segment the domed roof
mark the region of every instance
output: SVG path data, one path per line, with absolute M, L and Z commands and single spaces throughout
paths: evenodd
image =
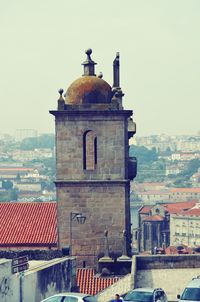
M 112 91 L 111 87 L 107 82 L 102 79 L 102 74 L 97 78 L 95 74 L 95 70 L 94 66 L 97 64 L 91 59 L 92 50 L 88 49 L 85 53 L 86 53 L 87 57 L 85 61 L 81 64 L 84 66 L 84 75 L 80 78 L 74 81 L 69 87 L 66 92 L 65 99 L 65 103 L 73 105 L 92 104 L 103 104 L 111 102 Z
M 74 105 L 91 104 L 96 104 L 109 103 L 111 102 L 111 98 L 112 90 L 110 85 L 105 81 L 101 78 L 95 76 L 89 75 L 85 75 L 80 78 L 76 80 L 71 84 L 67 90 L 65 99 L 65 103 L 68 104 Z

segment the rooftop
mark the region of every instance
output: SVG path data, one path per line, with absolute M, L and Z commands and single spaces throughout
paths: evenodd
M 41 202 L 33 203 L 13 203 L 0 203 L 0 246 L 6 247 L 17 246 L 57 246 L 57 228 L 56 207 L 56 203 L 52 202 L 45 203 Z
M 194 187 L 192 188 L 175 188 L 171 189 L 171 192 L 174 193 L 178 192 L 185 193 L 200 193 L 200 187 L 196 187 L 196 188 Z
M 77 285 L 79 286 L 80 292 L 81 293 L 92 295 L 96 295 L 99 292 L 103 290 L 113 284 L 119 280 L 119 277 L 96 277 L 95 274 L 95 270 L 93 269 L 80 268 L 78 269 L 77 270 Z

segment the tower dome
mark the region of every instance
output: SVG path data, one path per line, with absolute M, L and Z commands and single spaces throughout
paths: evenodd
M 95 74 L 94 65 L 96 64 L 91 58 L 92 49 L 86 50 L 87 58 L 85 62 L 81 65 L 84 65 L 84 72 L 83 76 L 74 81 L 69 87 L 66 92 L 65 99 L 65 103 L 71 105 L 97 104 L 103 104 L 111 102 L 112 93 L 112 89 L 110 85 L 106 81 L 102 79 L 102 74 L 98 78 Z

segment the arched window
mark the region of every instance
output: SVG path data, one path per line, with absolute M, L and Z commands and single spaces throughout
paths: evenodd
M 97 161 L 97 138 L 95 132 L 91 130 L 87 130 L 83 135 L 83 169 L 86 170 L 92 170 L 96 169 Z

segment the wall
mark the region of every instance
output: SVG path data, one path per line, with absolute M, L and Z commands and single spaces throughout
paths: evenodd
M 199 275 L 200 273 L 200 269 L 198 268 L 185 268 L 183 269 L 157 269 L 143 270 L 137 271 L 136 283 L 135 286 L 138 287 L 150 287 L 155 288 L 160 287 L 164 289 L 168 297 L 169 302 L 170 301 L 176 301 L 177 299 L 177 294 L 180 294 L 183 290 L 186 285 L 191 281 L 193 277 Z
M 129 217 L 127 214 L 126 209 L 128 202 L 125 185 L 124 183 L 119 183 L 115 184 L 111 183 L 89 183 L 82 184 L 64 184 L 60 187 L 57 186 L 58 205 L 58 218 L 59 238 L 60 246 L 63 247 L 69 244 L 69 238 L 70 212 L 81 212 L 86 216 L 86 220 L 84 224 L 78 224 L 76 220 L 73 223 L 72 244 L 73 248 L 72 253 L 74 255 L 84 255 L 87 262 L 90 258 L 96 258 L 98 254 L 104 252 L 105 241 L 104 234 L 105 229 L 108 229 L 108 236 L 110 252 L 122 252 L 123 248 L 123 230 L 126 229 L 126 220 L 128 221 Z
M 200 225 L 199 216 L 194 216 L 180 215 L 182 214 L 177 215 L 173 214 L 175 215 L 170 215 L 170 245 L 184 244 L 190 247 L 195 247 L 200 246 Z
M 112 285 L 97 295 L 98 302 L 107 302 L 114 299 L 116 293 L 117 294 L 122 295 L 134 288 L 136 275 L 135 276 L 136 270 L 136 257 L 133 257 L 132 260 L 132 269 L 131 274 L 128 274 Z
M 137 272 L 138 270 L 159 269 L 167 269 L 194 268 L 200 268 L 200 256 L 199 254 L 193 255 L 160 255 L 140 256 L 136 256 L 136 262 Z
M 159 287 L 163 288 L 166 292 L 168 296 L 169 301 L 173 301 L 177 300 L 176 296 L 180 293 L 193 277 L 200 274 L 200 255 L 159 255 L 151 256 L 136 256 L 136 270 L 135 287 L 150 287 L 155 288 Z
M 57 180 L 89 180 L 125 179 L 125 152 L 128 151 L 128 146 L 125 146 L 125 135 L 128 137 L 128 132 L 125 133 L 125 124 L 127 128 L 127 124 L 125 116 L 112 113 L 107 116 L 103 112 L 101 115 L 91 111 L 91 114 L 86 115 L 82 114 L 72 115 L 67 115 L 63 118 L 57 118 L 56 125 L 56 144 Z M 83 170 L 83 134 L 88 130 L 94 131 L 97 137 L 97 165 L 95 170 Z
M 22 289 L 23 301 L 34 302 L 39 302 L 43 299 L 61 291 L 70 291 L 71 287 L 75 285 L 75 261 L 71 259 L 67 258 L 62 258 L 49 261 L 45 261 L 40 262 L 34 261 L 34 265 L 31 261 L 30 264 L 30 269 L 25 272 L 22 278 Z M 19 274 L 11 275 L 11 260 L 3 260 L 0 263 L 0 302 L 16 302 L 20 301 L 20 279 Z
M 116 293 L 122 295 L 135 288 L 142 287 L 147 287 L 156 288 L 160 287 L 164 289 L 167 294 L 169 301 L 176 301 L 177 294 L 180 294 L 192 278 L 200 274 L 200 255 L 176 255 L 170 256 L 162 255 L 158 256 L 156 255 L 154 256 L 134 256 L 132 259 L 132 269 L 131 273 L 122 278 L 118 281 L 97 295 L 98 301 L 101 302 L 108 302 L 113 299 Z
M 84 110 L 80 111 L 67 110 L 64 114 L 58 111 L 56 118 L 56 150 L 57 174 L 56 186 L 58 205 L 58 222 L 59 244 L 60 248 L 70 244 L 69 224 L 69 212 L 82 212 L 86 217 L 86 221 L 84 225 L 78 225 L 74 220 L 73 227 L 73 238 L 72 243 L 73 249 L 72 253 L 80 258 L 82 255 L 86 255 L 85 260 L 93 266 L 98 254 L 104 252 L 104 230 L 108 229 L 109 246 L 111 251 L 122 252 L 123 248 L 123 230 L 127 230 L 127 238 L 130 239 L 130 214 L 129 197 L 128 162 L 128 118 L 132 112 L 123 110 L 103 111 L 88 111 Z M 97 138 L 97 163 L 94 170 L 89 170 L 83 169 L 83 141 L 84 133 L 89 130 L 93 130 Z
M 6 247 L 1 247 L 2 250 L 0 250 L 0 259 L 4 258 L 9 259 L 11 259 L 27 255 L 29 260 L 50 260 L 63 257 L 62 251 L 58 250 L 49 249 L 47 250 L 42 249 L 42 250 L 38 248 L 39 249 L 27 249 L 27 247 L 23 249 L 19 250 L 15 250 L 14 248 L 10 250 L 5 248 Z

